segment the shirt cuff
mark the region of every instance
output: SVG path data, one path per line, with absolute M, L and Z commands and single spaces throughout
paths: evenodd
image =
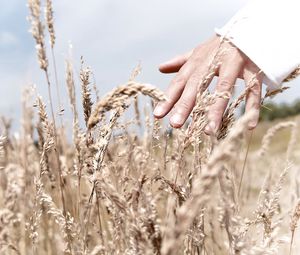
M 300 8 L 300 0 L 287 0 L 283 1 L 277 0 L 269 1 L 271 0 L 252 0 L 247 6 L 242 9 L 223 27 L 214 31 L 219 35 L 225 37 L 230 41 L 254 62 L 262 71 L 265 75 L 263 83 L 267 85 L 269 90 L 274 90 L 280 88 L 283 81 L 286 78 L 296 69 L 300 62 L 300 36 L 297 32 L 297 24 L 300 24 L 300 16 L 297 12 Z

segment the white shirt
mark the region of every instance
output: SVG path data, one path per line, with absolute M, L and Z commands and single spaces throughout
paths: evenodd
M 288 77 L 296 68 L 300 63 L 300 0 L 251 0 L 249 4 L 239 11 L 225 26 L 220 29 L 216 29 L 216 33 L 227 38 L 237 47 L 249 57 L 265 74 L 264 82 L 270 90 L 279 88 L 284 79 Z

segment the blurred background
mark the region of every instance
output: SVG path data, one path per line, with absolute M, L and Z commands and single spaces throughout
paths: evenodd
M 157 68 L 158 64 L 178 54 L 188 51 L 214 34 L 214 28 L 219 27 L 226 23 L 235 12 L 244 5 L 248 0 L 228 0 L 224 1 L 214 0 L 208 1 L 190 0 L 186 1 L 178 0 L 125 0 L 87 0 L 83 1 L 75 0 L 53 0 L 57 42 L 55 50 L 61 89 L 65 106 L 68 102 L 64 80 L 64 60 L 68 55 L 70 42 L 73 47 L 73 58 L 76 71 L 80 69 L 80 56 L 84 56 L 85 61 L 92 69 L 95 75 L 95 81 L 102 96 L 114 87 L 127 81 L 133 68 L 141 62 L 142 72 L 138 80 L 143 82 L 150 83 L 162 89 L 166 88 L 172 76 L 160 74 Z M 46 97 L 46 83 L 43 74 L 39 69 L 33 40 L 31 35 L 28 31 L 30 26 L 26 19 L 28 12 L 26 1 L 14 0 L 6 1 L 0 0 L 0 80 L 1 84 L 0 113 L 18 119 L 20 114 L 20 100 L 22 87 L 32 84 L 36 84 L 38 92 Z M 300 89 L 297 84 L 299 79 L 290 83 L 291 89 L 273 99 L 277 103 L 292 103 L 300 93 Z M 51 69 L 51 79 L 55 78 Z M 238 83 L 241 90 L 244 84 Z

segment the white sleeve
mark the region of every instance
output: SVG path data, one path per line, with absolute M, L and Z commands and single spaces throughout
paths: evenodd
M 220 29 L 216 29 L 216 33 L 227 38 L 237 47 L 249 57 L 265 74 L 264 82 L 270 90 L 279 88 L 284 79 L 288 77 L 296 68 L 300 63 L 300 0 L 251 0 L 249 4 L 239 11 L 225 26 Z

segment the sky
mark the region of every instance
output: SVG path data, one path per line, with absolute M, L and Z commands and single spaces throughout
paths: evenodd
M 64 61 L 68 55 L 70 42 L 73 46 L 72 51 L 76 71 L 80 66 L 80 56 L 84 57 L 85 63 L 92 68 L 99 91 L 102 96 L 116 86 L 127 81 L 133 68 L 141 62 L 142 72 L 138 78 L 140 82 L 150 83 L 162 89 L 166 88 L 172 76 L 159 73 L 157 67 L 159 63 L 193 48 L 214 34 L 214 28 L 223 26 L 248 0 L 228 0 L 224 1 L 216 0 L 205 1 L 195 0 L 150 0 L 53 0 L 55 20 L 56 40 L 55 52 L 58 69 L 60 87 L 64 106 L 68 102 L 64 80 Z M 17 119 L 20 114 L 20 101 L 22 88 L 31 84 L 36 84 L 37 91 L 46 98 L 46 84 L 43 74 L 39 69 L 32 37 L 28 31 L 30 27 L 26 19 L 28 12 L 25 0 L 0 0 L 0 98 L 0 114 L 5 114 Z M 273 100 L 277 102 L 291 102 L 300 96 L 299 79 L 291 83 L 291 89 Z M 53 70 L 49 76 L 53 80 Z

